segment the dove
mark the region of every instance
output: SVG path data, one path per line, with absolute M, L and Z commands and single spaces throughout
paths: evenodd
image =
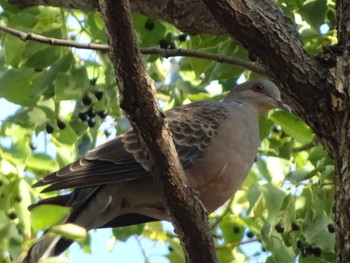
M 282 102 L 279 89 L 273 82 L 263 79 L 246 82 L 235 87 L 220 101 L 207 100 L 195 102 L 166 111 L 165 113 L 176 149 L 190 186 L 197 192 L 200 200 L 209 213 L 213 212 L 233 196 L 247 176 L 255 160 L 259 143 L 259 118 L 271 109 L 279 108 L 290 112 L 290 107 Z M 143 150 L 136 134 L 131 130 L 89 151 L 79 159 L 58 171 L 46 176 L 36 183 L 33 187 L 45 187 L 41 192 L 46 192 L 65 189 L 74 189 L 70 193 L 42 200 L 30 207 L 30 209 L 45 204 L 59 205 L 72 208 L 70 212 L 61 224 L 68 223 L 76 224 L 88 230 L 99 228 L 126 226 L 154 221 L 165 220 L 169 221 L 160 192 L 152 176 Z M 45 233 L 31 248 L 28 253 L 25 262 L 35 263 L 44 258 L 59 255 L 75 241 Z

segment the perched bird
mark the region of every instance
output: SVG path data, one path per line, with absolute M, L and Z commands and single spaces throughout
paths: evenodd
M 210 214 L 226 202 L 238 189 L 247 175 L 256 157 L 259 140 L 259 130 L 258 123 L 259 117 L 269 110 L 277 107 L 289 111 L 290 107 L 281 101 L 280 93 L 276 85 L 268 80 L 247 81 L 233 88 L 222 101 L 201 101 L 181 106 L 165 112 L 177 151 L 190 185 L 194 189 L 199 193 L 199 198 Z M 82 226 L 88 230 L 98 228 L 124 226 L 160 220 L 169 220 L 164 208 L 162 198 L 149 170 L 147 162 L 136 134 L 131 130 L 94 149 L 87 152 L 82 158 L 51 174 L 37 182 L 33 187 L 47 186 L 42 192 L 71 188 L 75 189 L 68 194 L 42 200 L 30 207 L 31 208 L 44 204 L 51 204 L 71 207 L 71 211 L 67 218 L 61 223 L 72 223 Z M 33 263 L 50 256 L 58 255 L 71 245 L 72 241 L 67 239 L 44 234 L 32 247 L 27 255 L 26 262 Z

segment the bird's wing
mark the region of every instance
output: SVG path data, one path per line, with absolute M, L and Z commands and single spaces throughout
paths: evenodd
M 68 188 L 77 188 L 111 183 L 115 183 L 142 178 L 148 178 L 150 174 L 145 156 L 143 152 L 137 136 L 133 131 L 129 132 L 111 140 L 87 152 L 85 156 L 56 172 L 45 177 L 33 186 L 36 187 L 50 185 L 42 191 L 44 192 Z M 200 101 L 169 110 L 165 113 L 172 133 L 175 145 L 184 169 L 189 168 L 202 154 L 216 135 L 221 121 L 227 117 L 228 107 L 223 103 L 212 101 Z

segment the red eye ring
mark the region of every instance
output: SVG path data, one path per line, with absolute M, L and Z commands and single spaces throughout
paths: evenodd
M 258 83 L 253 86 L 253 90 L 256 92 L 262 93 L 264 90 L 264 86 L 262 84 Z

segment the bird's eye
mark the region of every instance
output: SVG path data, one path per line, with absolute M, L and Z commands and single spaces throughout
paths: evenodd
M 255 84 L 253 87 L 253 89 L 255 92 L 259 92 L 260 93 L 264 91 L 264 86 L 263 85 L 258 83 L 259 84 Z

